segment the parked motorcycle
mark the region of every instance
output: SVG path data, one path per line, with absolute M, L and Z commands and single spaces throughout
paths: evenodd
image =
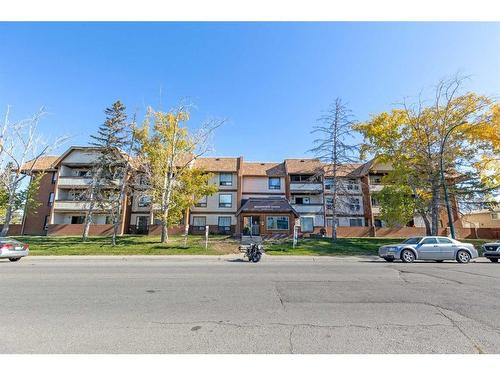
M 249 260 L 250 261 L 255 263 L 259 262 L 261 258 L 264 251 L 263 245 L 261 244 L 251 243 L 247 246 L 245 255 Z

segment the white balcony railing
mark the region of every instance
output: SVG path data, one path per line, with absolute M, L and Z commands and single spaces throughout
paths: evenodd
M 311 214 L 322 214 L 323 212 L 323 206 L 322 202 L 317 204 L 292 204 L 292 207 L 300 214 L 310 213 Z
M 313 183 L 295 182 L 291 182 L 290 185 L 290 191 L 293 192 L 321 192 L 323 189 L 323 184 L 321 183 Z
M 379 184 L 370 184 L 369 187 L 370 192 L 377 192 L 382 190 L 384 186 L 385 185 Z
M 90 202 L 86 201 L 82 201 L 60 200 L 56 200 L 54 203 L 54 209 L 57 210 L 66 210 L 83 211 L 88 210 L 90 203 Z M 103 207 L 102 203 L 98 204 L 96 204 L 95 207 L 96 211 L 98 211 L 102 209 L 108 209 L 112 206 L 109 204 L 107 204 Z
M 66 187 L 70 187 L 89 186 L 92 182 L 92 178 L 90 177 L 67 176 L 66 176 L 60 176 L 58 180 L 58 186 L 63 188 Z M 110 186 L 120 186 L 120 181 L 121 180 L 117 179 L 111 181 Z

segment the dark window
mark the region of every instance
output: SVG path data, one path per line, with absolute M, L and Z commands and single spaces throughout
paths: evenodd
M 219 207 L 222 208 L 231 208 L 232 206 L 232 195 L 230 194 L 220 194 L 219 197 Z
M 220 173 L 219 176 L 219 185 L 222 186 L 232 186 L 232 173 Z
M 54 194 L 55 193 L 51 192 L 50 191 L 47 204 L 50 208 L 51 207 L 53 206 L 54 198 Z
M 359 218 L 355 219 L 349 219 L 349 225 L 352 227 L 358 227 L 363 226 L 363 220 Z
M 201 199 L 195 204 L 195 207 L 207 207 L 207 196 L 205 196 Z
M 218 219 L 218 225 L 219 231 L 224 232 L 226 233 L 231 231 L 231 217 L 219 216 Z
M 86 170 L 78 170 L 77 172 L 77 176 L 80 177 L 86 177 L 90 175 L 90 171 Z
M 281 179 L 278 177 L 269 177 L 268 186 L 270 191 L 271 190 L 280 190 L 281 188 Z
M 289 217 L 287 216 L 267 216 L 267 229 L 270 230 L 288 230 L 289 228 Z
M 439 243 L 442 244 L 451 244 L 454 242 L 451 239 L 443 237 L 439 237 L 438 240 Z
M 72 216 L 71 219 L 71 224 L 83 224 L 85 219 L 85 217 L 83 216 Z
M 54 184 L 55 184 L 57 177 L 57 172 L 53 171 L 52 174 L 51 183 Z
M 206 217 L 204 216 L 193 216 L 193 226 L 195 230 L 201 231 L 205 231 L 206 223 Z
M 144 195 L 140 197 L 138 203 L 138 207 L 149 207 L 151 203 L 151 197 L 147 195 Z
M 435 238 L 426 238 L 420 243 L 423 244 L 437 244 L 437 239 Z
M 374 226 L 377 227 L 382 227 L 382 220 L 379 219 L 375 219 L 374 222 Z

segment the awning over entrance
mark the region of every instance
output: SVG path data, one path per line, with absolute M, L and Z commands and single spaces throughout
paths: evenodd
M 236 213 L 237 216 L 243 213 L 291 213 L 298 219 L 299 215 L 296 210 L 292 207 L 286 198 L 277 197 L 279 198 L 249 198 L 240 208 Z

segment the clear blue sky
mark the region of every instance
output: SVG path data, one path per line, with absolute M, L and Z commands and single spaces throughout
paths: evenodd
M 322 111 L 338 96 L 348 101 L 358 120 L 366 120 L 369 114 L 387 110 L 403 97 L 414 95 L 443 77 L 460 71 L 470 76 L 469 89 L 497 97 L 500 93 L 500 23 L 111 23 L 0 23 L 0 114 L 9 103 L 15 118 L 25 117 L 43 105 L 50 113 L 41 124 L 46 138 L 64 134 L 73 136 L 71 144 L 84 145 L 103 120 L 103 109 L 117 99 L 123 100 L 130 112 L 137 111 L 140 119 L 147 104 L 158 108 L 160 87 L 163 91 L 163 110 L 187 97 L 197 105 L 191 124 L 194 128 L 209 116 L 227 117 L 229 121 L 215 136 L 216 154 L 221 156 L 244 155 L 246 160 L 280 160 L 286 157 L 307 157 L 313 137 L 309 132 Z

